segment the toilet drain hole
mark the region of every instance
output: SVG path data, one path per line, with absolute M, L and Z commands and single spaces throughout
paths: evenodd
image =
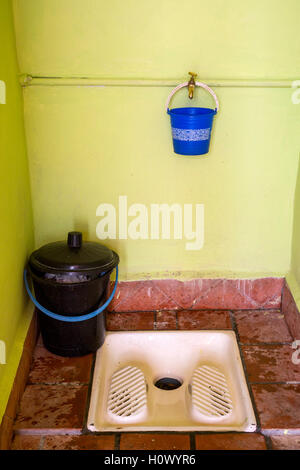
M 182 385 L 182 382 L 179 380 L 175 378 L 168 377 L 164 377 L 159 379 L 153 384 L 158 388 L 164 390 L 174 390 L 178 388 Z

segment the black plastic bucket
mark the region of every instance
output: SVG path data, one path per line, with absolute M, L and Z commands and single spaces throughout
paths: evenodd
M 57 242 L 49 244 L 32 253 L 29 260 L 28 269 L 32 279 L 37 302 L 45 309 L 65 317 L 81 317 L 98 309 L 106 303 L 111 271 L 118 265 L 119 259 L 117 254 L 100 244 L 91 242 L 82 242 L 80 232 L 69 232 L 68 237 L 68 242 Z M 54 318 L 37 309 L 41 333 L 44 345 L 49 351 L 61 356 L 82 356 L 96 351 L 103 343 L 105 339 L 105 310 L 98 314 L 88 319 L 76 321 L 65 321 Z

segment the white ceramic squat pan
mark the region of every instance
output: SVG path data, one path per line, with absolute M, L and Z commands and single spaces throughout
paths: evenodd
M 256 422 L 245 378 L 234 331 L 201 331 L 157 331 L 111 332 L 107 333 L 105 343 L 97 352 L 88 420 L 88 430 L 106 432 L 119 431 L 235 431 L 252 432 L 256 430 Z

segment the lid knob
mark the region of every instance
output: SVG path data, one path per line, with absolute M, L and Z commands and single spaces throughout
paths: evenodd
M 82 234 L 83 233 L 74 231 L 75 232 L 69 232 L 68 235 L 68 241 L 67 241 L 69 248 L 74 249 L 72 248 L 76 248 L 78 249 L 81 247 L 82 243 Z

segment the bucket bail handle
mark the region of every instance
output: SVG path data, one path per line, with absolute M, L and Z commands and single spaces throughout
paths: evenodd
M 219 110 L 219 102 L 217 97 L 214 91 L 204 83 L 196 81 L 195 86 L 201 87 L 207 90 L 213 97 L 216 105 L 215 112 L 216 114 Z M 165 107 L 167 113 L 169 114 L 169 105 L 172 98 L 175 93 L 179 90 L 184 87 L 189 87 L 189 82 L 184 82 L 174 88 L 171 92 L 167 99 Z
M 116 272 L 116 276 L 114 286 L 110 296 L 103 305 L 94 311 L 84 315 L 74 316 L 68 316 L 60 314 L 57 314 L 43 307 L 36 299 L 30 289 L 27 278 L 27 270 L 25 267 L 23 274 L 24 281 L 26 290 L 30 298 L 33 303 L 39 310 L 39 311 L 52 318 L 56 320 L 67 322 L 78 322 L 90 319 L 96 316 L 105 310 L 112 300 L 115 294 L 117 288 L 118 282 L 118 265 L 115 266 Z

